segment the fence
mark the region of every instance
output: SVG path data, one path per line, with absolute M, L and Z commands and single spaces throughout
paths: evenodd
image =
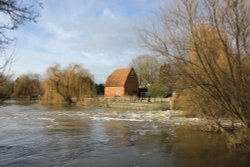
M 150 110 L 166 110 L 171 108 L 170 105 L 170 99 L 168 98 L 146 98 L 126 97 L 114 97 L 110 98 L 104 97 L 97 97 L 93 98 L 86 98 L 82 99 L 80 103 L 84 105 L 94 104 L 94 105 L 102 107 L 113 108 L 120 108 L 131 109 Z
M 111 101 L 118 102 L 123 102 L 138 103 L 150 103 L 148 102 L 154 103 L 169 102 L 170 102 L 170 98 L 145 98 L 129 97 L 97 97 L 99 100 L 104 101 L 109 101 L 113 102 Z

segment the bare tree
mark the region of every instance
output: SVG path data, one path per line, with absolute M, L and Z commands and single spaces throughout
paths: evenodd
M 13 82 L 14 81 L 10 80 L 10 76 L 6 76 L 2 74 L 0 74 L 0 101 L 3 101 L 11 97 L 11 95 L 13 92 Z
M 32 0 L 28 3 L 23 1 L 13 0 L 0 0 L 0 12 L 6 19 L 5 21 L 0 24 L 0 46 L 3 47 L 5 43 L 6 44 L 10 44 L 8 43 L 14 40 L 6 35 L 6 31 L 10 31 L 15 30 L 21 25 L 23 25 L 28 22 L 36 22 L 39 15 L 39 14 L 36 10 L 37 5 L 41 7 L 41 3 L 35 0 Z
M 154 28 L 141 31 L 141 38 L 146 46 L 158 53 L 168 58 L 168 62 L 175 65 L 179 78 L 180 87 L 185 88 L 185 92 L 188 96 L 190 104 L 192 104 L 196 110 L 198 110 L 208 117 L 213 119 L 222 132 L 227 130 L 221 125 L 220 118 L 225 116 L 233 121 L 238 120 L 243 127 L 242 130 L 248 133 L 249 126 L 250 112 L 249 108 L 250 102 L 250 92 L 249 88 L 250 82 L 249 72 L 250 46 L 250 3 L 246 0 L 178 0 L 172 10 L 167 12 L 163 9 L 159 20 L 158 25 L 154 24 Z M 241 141 L 248 139 L 243 134 Z M 233 142 L 234 146 L 238 142 Z
M 158 59 L 155 57 L 147 55 L 142 55 L 136 58 L 131 61 L 131 65 L 134 69 L 138 77 L 139 82 L 139 86 L 145 88 L 151 85 L 157 79 L 160 67 L 160 63 Z
M 160 68 L 158 80 L 158 82 L 160 89 L 165 97 L 167 96 L 171 96 L 172 92 L 177 89 L 176 86 L 178 78 L 177 79 L 178 75 L 176 73 L 175 67 L 173 65 L 169 64 L 163 64 Z
M 13 54 L 9 55 L 8 56 L 5 52 L 6 46 L 15 40 L 15 38 L 11 37 L 8 36 L 8 33 L 12 31 L 17 29 L 20 25 L 24 25 L 28 22 L 36 22 L 39 15 L 37 11 L 38 7 L 42 7 L 41 3 L 36 0 L 31 0 L 28 2 L 21 1 L 17 0 L 0 0 L 0 13 L 3 17 L 5 19 L 1 21 L 0 26 L 0 63 L 1 61 L 0 68 L 0 72 L 3 73 L 8 64 L 9 65 L 13 58 Z
M 47 70 L 48 79 L 43 83 L 47 86 L 44 87 L 45 91 L 45 96 L 49 96 L 46 100 L 50 100 L 52 98 L 50 96 L 57 96 L 62 97 L 64 101 L 65 101 L 69 104 L 73 103 L 73 99 L 71 98 L 76 98 L 76 100 L 78 100 L 83 97 L 87 95 L 92 97 L 95 93 L 95 85 L 93 79 L 93 77 L 88 70 L 83 68 L 81 65 L 77 64 L 72 64 L 67 67 L 68 68 L 62 69 L 61 69 L 60 65 L 56 64 L 56 65 L 49 67 Z M 54 95 L 55 93 L 59 95 Z

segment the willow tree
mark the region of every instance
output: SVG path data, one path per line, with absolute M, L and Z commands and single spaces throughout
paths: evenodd
M 47 74 L 48 76 L 46 80 L 43 85 L 44 91 L 45 91 L 44 96 L 45 100 L 57 100 L 61 98 L 66 102 L 70 104 L 74 102 L 73 98 L 77 100 L 79 100 L 84 97 L 87 96 L 93 96 L 95 93 L 95 85 L 93 79 L 93 77 L 88 70 L 83 68 L 81 65 L 77 64 L 72 64 L 67 67 L 68 68 L 63 69 L 60 67 L 61 66 L 57 64 L 52 66 L 47 69 Z
M 179 88 L 180 94 L 186 92 L 189 99 L 188 106 L 192 105 L 194 109 L 202 113 L 207 117 L 212 118 L 221 131 L 228 132 L 221 124 L 220 118 L 225 117 L 234 121 L 240 122 L 242 126 L 241 132 L 245 134 L 249 133 L 250 107 L 250 66 L 249 62 L 250 58 L 250 4 L 248 0 L 177 0 L 173 8 L 170 10 L 161 9 L 158 22 L 154 23 L 152 28 L 142 30 L 140 35 L 143 42 L 146 46 L 159 54 L 168 58 L 168 62 L 174 65 L 179 74 Z M 241 135 L 241 140 L 247 140 L 247 135 Z M 233 142 L 234 147 L 238 142 Z
M 16 79 L 16 80 L 14 84 L 14 91 L 12 95 L 12 97 L 19 98 L 28 98 L 30 99 L 39 97 L 42 93 L 41 88 L 41 82 L 39 78 L 39 75 L 33 74 L 25 74 L 20 76 Z

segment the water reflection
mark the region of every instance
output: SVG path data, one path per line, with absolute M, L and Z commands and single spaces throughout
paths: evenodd
M 144 136 L 139 140 L 135 143 L 136 147 L 138 147 L 141 153 L 144 154 L 151 154 L 152 151 L 156 151 L 161 154 L 166 155 L 171 154 L 172 152 L 172 146 L 171 144 L 173 136 L 172 136 L 166 131 L 162 131 L 162 132 L 157 134 L 151 135 L 146 135 Z M 152 149 L 147 148 L 149 147 L 152 147 Z M 150 152 L 146 152 L 149 150 L 151 150 Z
M 133 140 L 131 140 L 131 135 L 132 137 L 133 133 L 128 126 L 128 122 L 124 121 L 109 121 L 104 124 L 108 138 L 111 140 L 113 146 L 116 147 L 125 147 L 132 146 L 133 144 Z
M 209 166 L 230 167 L 228 166 L 236 167 L 234 166 L 241 167 L 249 166 L 250 160 L 249 162 L 250 154 L 243 154 L 236 152 L 231 151 L 227 149 L 224 140 L 224 136 L 221 134 L 210 133 L 197 131 L 189 128 L 177 128 L 176 131 L 176 137 L 172 141 L 171 145 L 173 154 L 175 154 L 176 158 L 181 164 L 177 166 L 183 166 L 183 165 L 192 167 Z
M 44 128 L 48 141 L 46 144 L 44 152 L 52 153 L 53 157 L 51 160 L 54 165 L 62 164 L 66 165 L 71 163 L 76 159 L 78 159 L 91 152 L 94 148 L 95 144 L 91 137 L 91 133 L 92 125 L 89 120 L 83 120 L 75 117 L 74 113 L 67 115 L 61 113 L 52 121 L 54 122 L 46 121 L 44 123 Z
M 75 135 L 79 134 L 84 135 L 82 134 L 87 134 L 91 128 L 91 124 L 87 121 L 78 120 L 70 117 L 62 118 L 58 117 L 60 118 L 55 118 L 52 123 L 50 120 L 46 121 L 45 119 L 44 124 L 44 129 L 47 134 L 48 135 L 61 134 L 67 136 Z
M 182 167 L 189 166 L 202 166 L 206 167 L 215 166 L 250 166 L 250 154 L 244 154 L 227 151 L 223 136 L 219 134 L 201 132 L 184 126 L 185 119 L 173 118 L 167 118 L 165 112 L 147 112 L 147 113 L 131 111 L 109 111 L 100 109 L 60 108 L 46 108 L 36 104 L 28 105 L 11 104 L 0 107 L 0 166 L 95 166 L 137 166 L 150 167 L 155 166 L 159 167 L 172 166 Z

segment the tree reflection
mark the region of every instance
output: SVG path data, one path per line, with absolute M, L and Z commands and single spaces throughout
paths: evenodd
M 93 149 L 92 145 L 92 141 L 90 137 L 90 132 L 91 126 L 90 122 L 85 120 L 79 119 L 72 117 L 65 117 L 67 116 L 59 118 L 61 117 L 55 119 L 54 122 L 46 121 L 45 121 L 44 125 L 45 129 L 45 133 L 48 141 L 45 146 L 46 147 L 41 150 L 45 153 L 49 153 L 54 156 L 49 157 L 51 160 L 60 164 L 60 161 L 69 162 L 75 159 L 79 159 L 79 158 L 87 153 L 91 152 Z M 56 165 L 58 164 L 54 164 L 52 165 Z
M 124 121 L 108 121 L 104 126 L 107 132 L 106 132 L 109 138 L 112 143 L 113 146 L 118 147 L 127 147 L 133 145 L 133 141 L 130 139 L 133 134 L 130 130 L 128 126 L 128 122 Z
M 59 134 L 64 134 L 65 136 L 70 135 L 82 135 L 88 133 L 89 133 L 90 125 L 87 121 L 78 120 L 73 118 L 67 117 L 63 118 L 57 118 L 54 120 L 54 124 L 52 124 L 47 121 L 47 123 L 45 123 L 46 131 L 48 135 Z
M 249 154 L 242 154 L 234 152 L 230 152 L 226 147 L 225 141 L 222 134 L 218 134 L 196 131 L 192 129 L 184 128 L 178 128 L 176 131 L 176 136 L 172 143 L 172 150 L 178 160 L 181 164 L 185 164 L 185 166 L 200 166 L 206 167 L 211 166 L 218 166 L 222 167 L 233 166 L 249 166 Z
M 154 150 L 159 153 L 166 155 L 167 154 L 171 154 L 172 152 L 172 148 L 171 141 L 173 137 L 170 133 L 165 131 L 161 131 L 161 132 L 156 134 L 150 135 L 146 135 L 142 137 L 141 138 L 141 139 L 136 142 L 136 147 L 143 153 L 148 152 L 150 149 L 150 152 L 154 151 Z

